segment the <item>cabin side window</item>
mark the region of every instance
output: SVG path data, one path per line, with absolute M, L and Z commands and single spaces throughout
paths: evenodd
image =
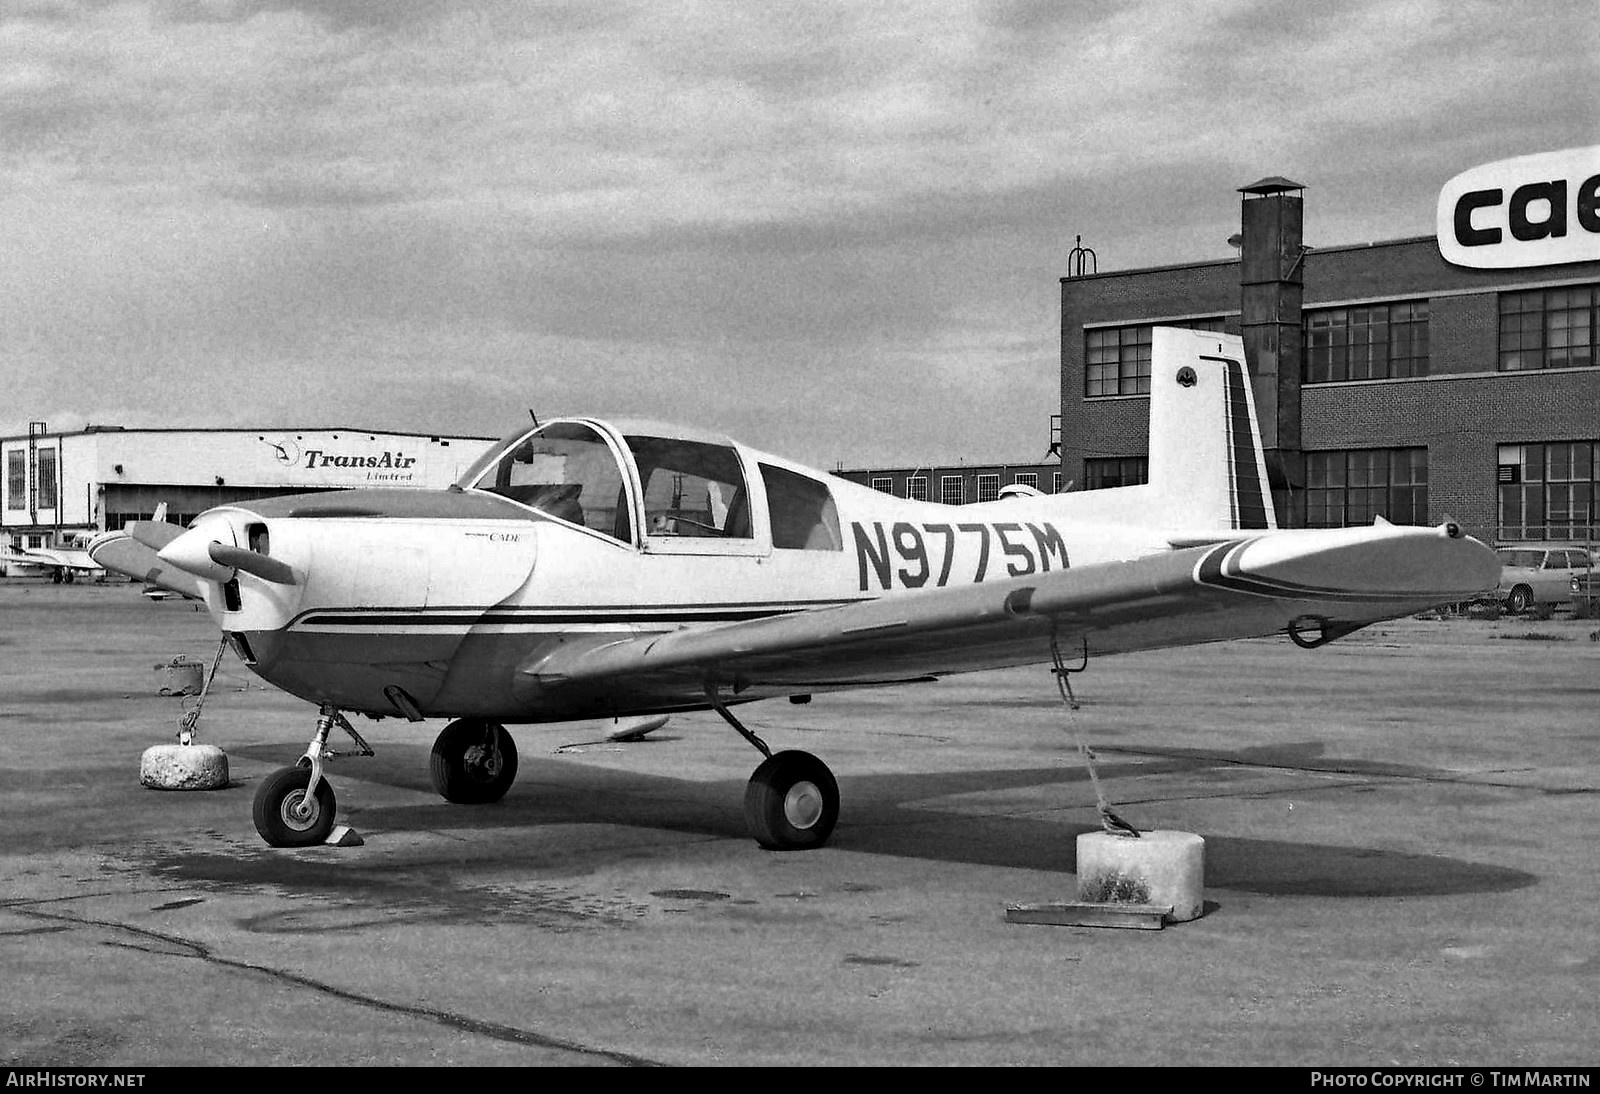
M 752 539 L 752 530 L 748 493 L 737 452 L 729 446 L 675 439 L 631 435 L 626 439 L 634 457 L 644 494 L 645 533 L 659 537 Z
M 789 470 L 762 463 L 760 468 L 766 491 L 772 527 L 773 548 L 826 551 L 843 550 L 836 507 L 826 484 Z
M 503 496 L 553 517 L 597 531 L 626 542 L 632 541 L 624 477 L 610 446 L 593 428 L 576 423 L 556 423 L 541 429 L 511 447 L 476 480 L 473 487 Z

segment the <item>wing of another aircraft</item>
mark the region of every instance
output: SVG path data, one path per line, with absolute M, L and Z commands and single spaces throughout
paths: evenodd
M 1304 645 L 1314 645 L 1367 624 L 1474 596 L 1497 580 L 1491 555 L 1452 526 L 1421 528 L 1380 526 L 1308 531 L 1277 531 L 1130 560 L 881 599 L 737 623 L 686 629 L 595 646 L 564 648 L 519 667 L 520 686 L 536 692 L 584 687 L 624 704 L 686 702 L 713 683 L 744 699 L 1051 660 L 1051 638 L 1070 660 L 1083 642 L 1093 656 L 1286 632 Z

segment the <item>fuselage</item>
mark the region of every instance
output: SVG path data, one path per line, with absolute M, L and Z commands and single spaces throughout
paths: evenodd
M 381 715 L 494 717 L 504 721 L 546 721 L 610 713 L 601 694 L 555 700 L 527 686 L 516 670 L 562 644 L 603 642 L 1023 576 L 1168 550 L 1167 542 L 1148 528 L 1074 518 L 1073 495 L 1008 497 L 994 502 L 957 506 L 898 499 L 714 436 L 652 426 L 570 419 L 507 437 L 447 491 L 368 490 L 282 497 L 202 513 L 186 535 L 255 552 L 290 568 L 292 584 L 219 565 L 206 604 L 246 662 L 263 678 L 311 701 Z

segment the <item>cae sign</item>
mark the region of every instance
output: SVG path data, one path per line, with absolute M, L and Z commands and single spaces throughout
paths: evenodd
M 1600 149 L 1600 145 L 1517 157 L 1479 166 L 1453 177 L 1441 190 L 1437 210 L 1437 236 L 1442 258 L 1453 264 L 1475 268 L 1496 269 L 1600 261 Z

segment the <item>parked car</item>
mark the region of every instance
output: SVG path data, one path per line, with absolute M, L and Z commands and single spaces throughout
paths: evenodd
M 1575 574 L 1571 579 L 1571 586 L 1574 614 L 1581 618 L 1600 618 L 1600 570 L 1589 570 Z
M 1573 579 L 1578 573 L 1588 574 L 1594 567 L 1594 562 L 1588 550 L 1578 547 L 1539 544 L 1501 547 L 1496 551 L 1503 565 L 1498 593 L 1505 611 L 1514 614 L 1526 611 L 1536 604 L 1564 603 L 1572 600 Z

